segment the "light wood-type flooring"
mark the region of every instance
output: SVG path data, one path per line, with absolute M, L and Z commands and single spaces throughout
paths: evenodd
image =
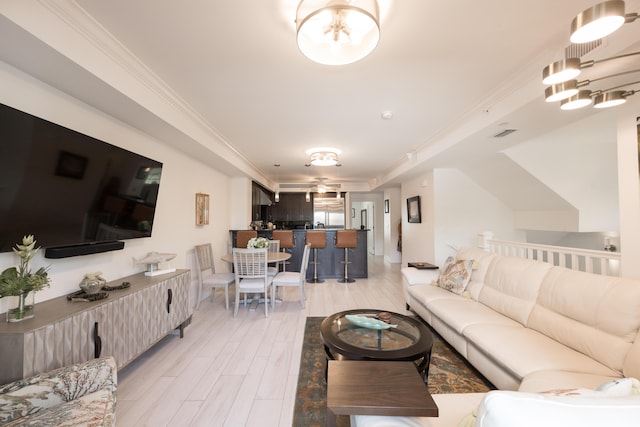
M 193 316 L 193 322 L 185 330 L 185 336 L 170 335 L 119 372 L 116 410 L 118 427 L 139 426 L 211 426 L 290 427 L 292 422 L 301 350 L 306 316 L 325 316 L 340 311 L 357 308 L 369 308 L 406 313 L 401 284 L 400 265 L 384 263 L 382 257 L 369 256 L 369 278 L 346 284 L 331 279 L 321 284 L 307 284 L 306 308 L 300 308 L 298 288 L 282 288 L 282 300 L 265 318 L 262 304 L 254 312 L 241 304 L 237 317 L 233 318 L 233 306 L 227 312 L 224 307 L 224 294 L 218 289 L 213 303 L 207 296 Z

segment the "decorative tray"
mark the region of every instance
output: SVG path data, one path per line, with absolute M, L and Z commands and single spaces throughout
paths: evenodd
M 109 291 L 120 290 L 128 288 L 131 286 L 130 282 L 124 282 L 120 285 L 114 286 L 108 286 L 106 285 L 101 288 L 103 292 L 104 291 Z
M 352 323 L 358 326 L 369 329 L 374 329 L 381 330 L 398 327 L 394 324 L 389 324 L 374 318 L 362 316 L 354 315 L 345 315 L 346 318 Z
M 68 295 L 67 294 L 67 299 L 70 301 L 91 302 L 100 300 L 104 299 L 108 297 L 108 292 L 100 292 L 93 294 L 88 294 L 81 290 Z

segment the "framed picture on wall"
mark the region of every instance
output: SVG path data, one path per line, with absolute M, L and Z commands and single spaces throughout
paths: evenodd
M 384 202 L 384 213 L 389 213 L 389 199 L 385 199 Z
M 407 203 L 408 223 L 421 223 L 421 211 L 420 196 L 415 196 L 407 199 Z

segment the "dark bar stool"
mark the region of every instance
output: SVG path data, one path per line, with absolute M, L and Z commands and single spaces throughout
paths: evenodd
M 344 261 L 341 262 L 344 263 L 344 278 L 336 281 L 342 283 L 350 283 L 355 282 L 355 279 L 350 278 L 348 275 L 348 265 L 352 262 L 349 262 L 348 257 L 349 249 L 355 249 L 357 246 L 357 234 L 356 230 L 337 230 L 335 237 L 335 248 L 344 248 L 345 252 Z
M 236 243 L 235 247 L 238 248 L 247 248 L 247 245 L 250 239 L 253 238 L 257 237 L 257 231 L 253 230 L 240 230 L 236 232 Z
M 318 278 L 317 273 L 317 266 L 319 263 L 317 260 L 317 250 L 326 248 L 326 231 L 322 230 L 307 230 L 306 235 L 305 244 L 309 244 L 314 252 L 314 256 L 311 262 L 314 267 L 314 274 L 313 279 L 308 281 L 310 283 L 322 283 L 325 281 Z
M 294 235 L 292 230 L 274 230 L 272 233 L 272 240 L 280 240 L 280 247 L 283 252 L 290 252 L 295 246 L 295 240 Z M 282 261 L 282 270 L 286 272 L 286 264 L 291 263 L 288 261 Z

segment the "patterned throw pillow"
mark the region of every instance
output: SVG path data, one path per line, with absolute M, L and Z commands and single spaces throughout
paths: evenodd
M 443 266 L 440 270 L 440 274 L 437 281 L 437 286 L 454 293 L 462 295 L 470 281 L 474 260 L 463 260 L 457 261 L 452 257 L 448 257 Z

